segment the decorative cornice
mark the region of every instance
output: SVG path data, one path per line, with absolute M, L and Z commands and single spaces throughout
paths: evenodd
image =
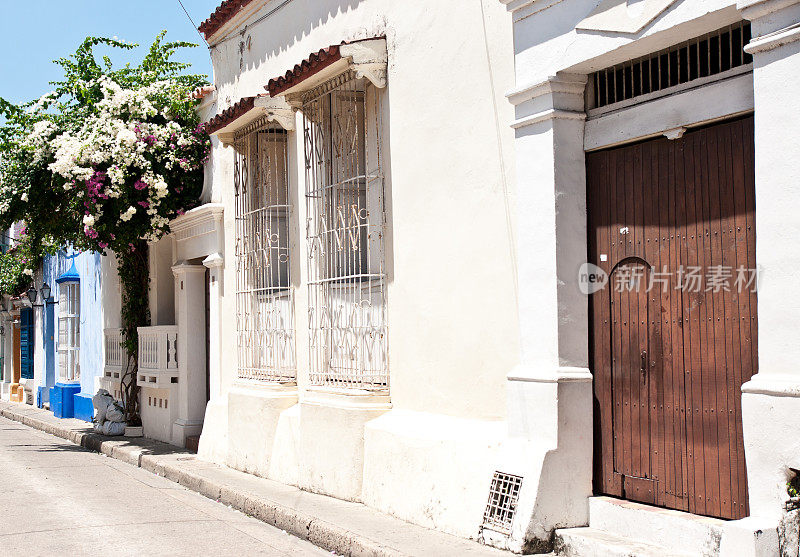
M 518 129 L 539 123 L 544 121 L 560 119 L 567 120 L 577 120 L 582 121 L 586 119 L 586 113 L 580 112 L 554 109 L 550 109 L 515 120 L 511 125 L 511 128 Z
M 203 266 L 210 268 L 220 268 L 224 266 L 224 257 L 219 253 L 213 253 L 208 256 L 202 261 Z
M 593 379 L 592 375 L 588 368 L 580 367 L 568 367 L 564 366 L 551 370 L 542 370 L 533 366 L 525 365 L 516 365 L 507 376 L 507 380 L 511 382 L 561 383 L 576 382 L 591 382 Z
M 260 118 L 265 118 L 267 122 L 274 122 L 287 131 L 295 130 L 295 116 L 293 108 L 283 97 L 272 97 L 266 94 L 244 98 L 235 105 L 220 114 L 209 122 L 209 133 L 218 136 L 224 146 L 232 145 L 236 132 Z
M 381 89 L 386 87 L 387 80 L 388 55 L 385 38 L 374 39 L 343 44 L 340 48 L 340 53 L 343 58 L 347 59 L 358 78 L 366 78 L 376 87 Z
M 206 269 L 203 265 L 191 264 L 182 261 L 171 267 L 172 272 L 176 277 L 180 275 L 192 272 L 197 273 L 205 273 Z
M 541 82 L 525 86 L 509 93 L 506 96 L 513 105 L 518 105 L 524 102 L 538 97 L 560 93 L 570 95 L 583 95 L 587 81 L 587 76 L 578 74 L 560 74 L 555 76 L 551 76 Z
M 298 92 L 307 90 L 327 79 L 335 76 L 349 68 L 353 69 L 358 77 L 366 78 L 378 88 L 385 88 L 387 81 L 387 71 L 388 57 L 385 37 L 349 42 L 345 42 L 322 49 L 314 53 L 283 75 L 269 80 L 265 88 L 272 97 L 293 95 Z
M 790 43 L 800 40 L 800 22 L 789 27 L 751 40 L 744 48 L 745 52 L 752 54 L 764 52 L 775 49 Z
M 216 203 L 207 203 L 189 211 L 184 215 L 178 217 L 170 223 L 171 230 L 176 240 L 180 242 L 195 237 L 216 232 L 217 230 L 217 224 L 224 212 L 224 205 Z
M 784 9 L 800 2 L 800 0 L 739 0 L 736 6 L 744 18 L 751 21 L 758 19 L 777 11 Z

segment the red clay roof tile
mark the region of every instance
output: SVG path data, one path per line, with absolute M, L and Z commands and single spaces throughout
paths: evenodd
M 208 18 L 199 25 L 198 30 L 203 33 L 206 39 L 207 39 L 215 33 L 228 21 L 242 9 L 252 2 L 252 0 L 224 0 Z
M 333 45 L 312 54 L 291 70 L 287 71 L 285 75 L 270 79 L 265 89 L 274 97 L 285 91 L 293 86 L 317 73 L 341 59 L 340 49 L 340 45 Z
M 233 105 L 223 111 L 207 122 L 205 130 L 208 133 L 216 132 L 254 108 L 256 96 L 243 98 Z

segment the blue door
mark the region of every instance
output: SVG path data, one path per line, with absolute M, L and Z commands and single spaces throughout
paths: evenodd
M 20 338 L 21 360 L 21 379 L 33 379 L 34 375 L 33 368 L 33 310 L 30 308 L 21 309 L 20 318 Z
M 44 340 L 45 346 L 45 383 L 47 388 L 53 387 L 56 383 L 55 370 L 55 342 L 54 338 L 55 332 L 55 326 L 54 305 L 51 299 L 45 302 L 45 308 L 44 312 L 45 316 Z

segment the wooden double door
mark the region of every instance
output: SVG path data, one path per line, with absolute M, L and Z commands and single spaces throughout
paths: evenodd
M 591 337 L 590 342 L 591 366 L 594 377 L 595 429 L 595 488 L 597 492 L 704 515 L 735 519 L 749 515 L 741 413 L 741 385 L 757 371 L 757 344 L 753 116 L 694 130 L 675 140 L 663 138 L 587 154 L 587 190 L 589 261 L 600 267 L 610 278 L 604 288 L 590 295 Z

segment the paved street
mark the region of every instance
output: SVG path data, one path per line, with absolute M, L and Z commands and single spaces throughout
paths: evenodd
M 4 418 L 0 420 L 0 556 L 67 555 L 238 555 L 331 555 L 317 547 L 143 470 L 92 452 L 65 441 Z

